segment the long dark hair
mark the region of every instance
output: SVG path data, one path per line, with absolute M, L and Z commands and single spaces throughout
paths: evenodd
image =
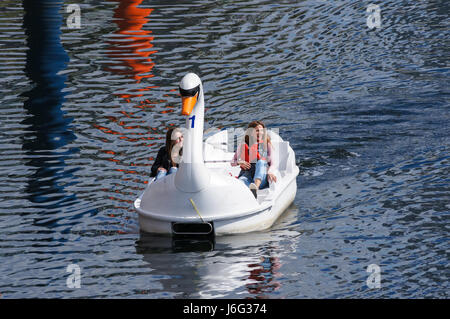
M 171 128 L 167 131 L 166 136 L 166 150 L 169 158 L 171 162 L 173 162 L 172 155 L 172 151 L 173 147 L 176 143 L 176 139 L 172 139 L 173 134 L 177 132 L 178 132 L 182 133 L 180 129 L 178 128 Z M 182 147 L 179 152 L 180 157 L 182 154 Z
M 262 121 L 255 120 L 255 121 L 250 122 L 248 125 L 247 130 L 245 134 L 245 138 L 244 139 L 246 144 L 249 146 L 250 140 L 250 139 L 249 135 L 251 131 L 250 129 L 254 129 L 259 125 L 261 125 L 263 127 L 264 131 L 262 139 L 264 141 L 263 145 L 264 149 L 266 149 L 268 144 L 270 143 L 271 144 L 270 136 L 267 133 L 266 127 Z

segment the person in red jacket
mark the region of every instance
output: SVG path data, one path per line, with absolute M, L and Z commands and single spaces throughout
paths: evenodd
M 245 134 L 244 143 L 239 145 L 231 163 L 232 167 L 239 165 L 241 169 L 238 178 L 248 186 L 256 198 L 257 197 L 256 193 L 257 189 L 262 189 L 268 187 L 270 182 L 276 182 L 276 177 L 274 174 L 275 165 L 272 157 L 273 151 L 273 147 L 263 122 L 259 121 L 253 121 L 248 124 L 247 130 Z

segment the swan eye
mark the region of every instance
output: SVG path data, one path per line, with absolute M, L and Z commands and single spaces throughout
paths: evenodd
M 192 89 L 185 90 L 180 87 L 179 86 L 179 91 L 182 97 L 192 97 L 196 95 L 199 91 L 199 86 L 200 88 L 199 84 L 198 86 Z

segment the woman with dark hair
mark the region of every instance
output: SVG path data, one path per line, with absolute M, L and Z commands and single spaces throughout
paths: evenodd
M 155 161 L 151 169 L 151 177 L 156 177 L 157 180 L 169 174 L 175 173 L 178 168 L 178 164 L 181 160 L 183 141 L 183 135 L 180 129 L 176 128 L 170 128 L 166 134 L 166 144 L 159 150 Z
M 257 190 L 265 188 L 269 186 L 268 182 L 276 182 L 276 177 L 274 173 L 275 165 L 272 157 L 273 151 L 273 147 L 270 138 L 267 133 L 264 123 L 260 121 L 253 121 L 248 124 L 247 132 L 246 130 L 244 141 L 238 148 L 230 165 L 235 166 L 239 165 L 241 169 L 238 178 L 248 186 L 256 198 L 257 196 Z

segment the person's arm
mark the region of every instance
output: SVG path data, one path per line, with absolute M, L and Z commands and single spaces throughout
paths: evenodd
M 233 157 L 231 164 L 232 166 L 236 166 L 240 165 L 240 158 L 242 153 L 245 146 L 246 145 L 240 144 L 237 149 Z
M 239 160 L 243 152 L 245 155 L 246 149 L 247 144 L 241 144 L 238 148 L 236 152 L 233 157 L 231 164 L 233 166 L 238 166 L 238 165 L 242 168 L 240 169 L 246 170 L 250 169 L 251 165 L 250 163 L 245 161 L 246 160 Z
M 161 167 L 162 167 L 162 163 L 165 150 L 165 149 L 163 146 L 158 152 L 157 156 L 153 165 L 152 164 L 151 173 L 151 177 L 155 177 L 160 166 Z

